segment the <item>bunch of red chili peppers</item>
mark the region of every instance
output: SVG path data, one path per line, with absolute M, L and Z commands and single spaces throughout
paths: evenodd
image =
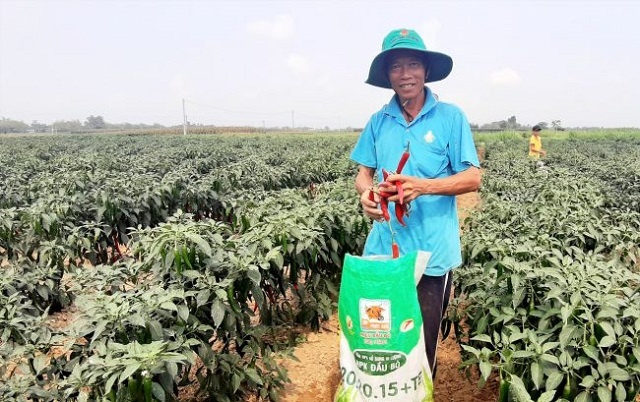
M 372 187 L 369 193 L 369 200 L 375 201 L 374 193 L 379 195 L 380 201 L 380 207 L 382 211 L 384 220 L 388 223 L 391 234 L 392 242 L 392 258 L 399 258 L 399 248 L 397 243 L 395 242 L 393 229 L 391 228 L 390 215 L 388 209 L 388 197 L 398 194 L 398 201 L 395 206 L 395 217 L 402 226 L 406 226 L 404 220 L 404 216 L 409 216 L 409 209 L 408 204 L 404 202 L 404 196 L 402 182 L 398 181 L 391 182 L 387 181 L 388 177 L 393 174 L 382 168 L 383 180 L 377 187 Z M 398 164 L 395 174 L 401 174 L 402 171 L 409 157 L 409 141 Z M 395 192 L 384 190 L 395 187 Z

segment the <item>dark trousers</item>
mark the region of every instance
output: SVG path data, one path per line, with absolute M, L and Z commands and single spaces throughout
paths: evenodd
M 441 322 L 444 313 L 447 309 L 452 283 L 453 272 L 451 271 L 443 276 L 431 276 L 423 275 L 417 287 L 418 298 L 421 310 L 423 320 L 424 336 L 426 352 L 433 377 L 435 378 L 436 364 L 436 353 Z

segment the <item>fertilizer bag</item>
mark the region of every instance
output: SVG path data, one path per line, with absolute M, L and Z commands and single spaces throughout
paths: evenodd
M 350 255 L 345 255 L 339 298 L 340 348 L 340 364 L 342 379 L 334 398 L 334 402 L 433 402 L 433 386 L 429 364 L 425 351 L 421 312 L 418 301 L 416 287 L 426 267 L 430 253 L 415 252 L 396 259 L 385 256 L 357 257 Z

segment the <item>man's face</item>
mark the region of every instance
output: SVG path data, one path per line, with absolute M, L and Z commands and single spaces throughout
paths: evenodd
M 423 91 L 426 75 L 427 73 L 422 60 L 410 51 L 400 51 L 393 54 L 388 63 L 388 70 L 389 80 L 393 89 L 398 95 L 402 101 L 414 99 Z

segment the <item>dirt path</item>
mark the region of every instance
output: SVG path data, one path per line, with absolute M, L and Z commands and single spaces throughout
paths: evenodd
M 335 391 L 340 380 L 339 365 L 339 339 L 337 315 L 334 315 L 330 321 L 324 325 L 320 333 L 310 333 L 305 343 L 295 349 L 294 355 L 301 361 L 287 360 L 284 364 L 289 372 L 291 383 L 286 386 L 282 396 L 282 402 L 331 402 Z M 489 383 L 483 388 L 477 388 L 477 377 L 468 380 L 462 372 L 458 371 L 458 366 L 461 362 L 457 343 L 452 334 L 440 343 L 437 356 L 438 362 L 438 372 L 435 381 L 435 402 L 492 402 L 497 400 L 498 388 L 495 382 Z M 458 197 L 458 208 L 461 222 L 478 203 L 479 197 L 477 193 L 470 193 Z

